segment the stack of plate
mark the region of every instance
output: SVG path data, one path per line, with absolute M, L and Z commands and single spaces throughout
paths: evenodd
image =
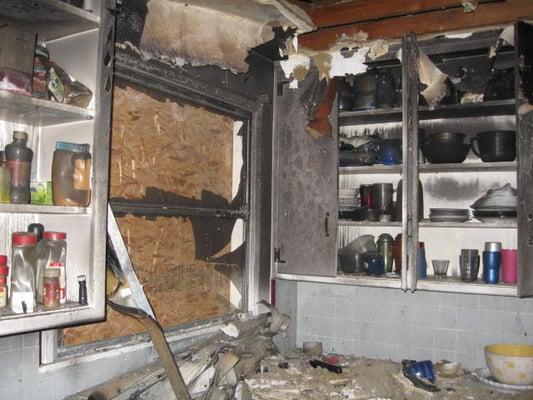
M 470 217 L 468 209 L 444 208 L 430 208 L 430 213 L 429 217 L 430 221 L 435 222 L 463 222 L 468 221 Z

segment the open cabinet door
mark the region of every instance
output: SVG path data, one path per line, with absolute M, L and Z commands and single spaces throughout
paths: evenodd
M 521 297 L 533 295 L 533 24 L 521 21 L 515 25 L 516 71 L 516 79 L 515 88 L 516 92 L 518 165 L 518 207 L 517 211 L 519 264 L 518 275 L 518 295 Z
M 314 138 L 307 130 L 309 122 L 309 110 L 318 108 L 325 88 L 318 83 L 318 72 L 311 70 L 305 80 L 300 81 L 297 89 L 290 89 L 281 69 L 276 69 L 275 78 L 275 95 L 273 151 L 273 231 L 272 247 L 274 275 L 280 277 L 284 274 L 335 276 L 337 253 L 336 245 L 337 229 L 338 135 L 337 122 L 337 104 L 334 100 L 330 116 L 331 134 Z

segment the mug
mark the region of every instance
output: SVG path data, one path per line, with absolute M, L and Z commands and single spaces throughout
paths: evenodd
M 501 254 L 501 264 L 502 278 L 502 282 L 514 284 L 517 283 L 517 275 L 518 263 L 517 265 L 518 257 L 518 253 L 517 249 L 502 249 Z

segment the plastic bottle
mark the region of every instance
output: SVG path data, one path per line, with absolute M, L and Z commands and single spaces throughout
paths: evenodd
M 45 242 L 44 258 L 45 262 L 45 274 L 47 269 L 57 269 L 60 271 L 59 280 L 59 295 L 60 303 L 64 304 L 67 298 L 66 274 L 66 258 L 67 248 L 66 239 L 67 235 L 63 232 L 55 232 L 45 231 L 43 235 Z
M 36 250 L 37 262 L 35 266 L 35 278 L 36 300 L 38 304 L 43 304 L 43 275 L 45 266 L 43 261 L 45 245 L 43 237 L 44 227 L 41 223 L 33 223 L 28 226 L 28 232 L 31 232 L 37 235 L 38 243 L 37 241 Z
M 28 136 L 27 133 L 19 131 L 13 131 L 13 142 L 5 146 L 5 152 L 6 164 L 11 170 L 11 203 L 25 204 L 30 202 L 30 186 L 31 164 L 33 157 L 33 151 L 27 147 Z
M 80 144 L 64 142 L 57 142 L 53 157 L 52 168 L 52 193 L 54 205 L 87 207 L 89 205 L 91 197 L 90 181 L 91 161 L 91 156 L 89 152 L 90 144 Z
M 60 270 L 56 269 L 47 269 L 44 274 L 44 283 L 43 308 L 47 309 L 51 309 L 56 308 L 60 306 L 60 285 L 59 281 L 60 277 Z
M 34 271 L 37 260 L 36 254 L 37 234 L 26 232 L 14 232 L 12 235 L 12 267 L 11 282 L 10 305 L 11 310 L 17 314 L 29 312 L 33 312 L 35 307 L 35 282 Z

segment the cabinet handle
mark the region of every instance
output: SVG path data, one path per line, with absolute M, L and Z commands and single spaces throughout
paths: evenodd
M 325 236 L 328 237 L 329 237 L 329 219 L 330 213 L 328 212 L 326 212 L 326 216 L 324 221 L 325 227 Z

